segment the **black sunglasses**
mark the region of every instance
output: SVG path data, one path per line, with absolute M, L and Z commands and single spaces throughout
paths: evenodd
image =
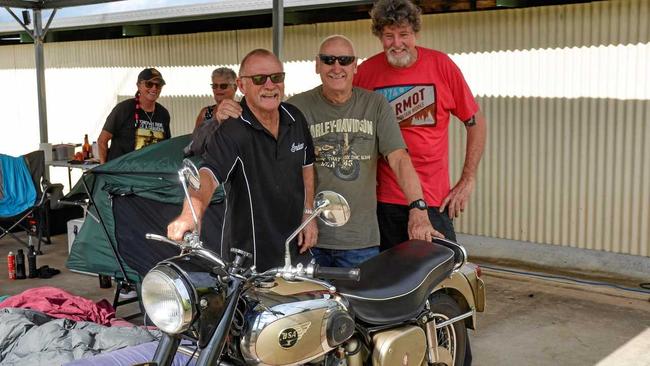
M 150 81 L 144 81 L 144 84 L 146 88 L 151 88 L 155 85 L 159 88 L 157 89 L 161 89 L 164 85 L 163 83 L 159 83 Z
M 322 62 L 327 65 L 334 65 L 334 64 L 338 59 L 338 63 L 342 66 L 346 66 L 351 64 L 355 61 L 356 57 L 354 56 L 336 56 L 323 54 L 319 54 L 318 56 L 321 61 Z
M 215 84 L 217 83 L 212 83 L 211 85 L 212 89 L 218 89 L 225 90 L 232 86 L 236 86 L 235 85 L 234 83 L 221 83 Z
M 254 85 L 264 85 L 269 77 L 274 84 L 278 84 L 284 82 L 285 77 L 285 73 L 283 72 L 278 72 L 280 73 L 275 73 L 268 75 L 263 74 L 247 76 L 240 76 L 240 78 L 250 78 L 252 81 Z

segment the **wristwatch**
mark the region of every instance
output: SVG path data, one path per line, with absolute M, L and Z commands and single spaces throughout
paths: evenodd
M 427 210 L 428 208 L 427 203 L 422 199 L 417 199 L 409 204 L 408 206 L 409 210 L 416 208 L 420 210 Z

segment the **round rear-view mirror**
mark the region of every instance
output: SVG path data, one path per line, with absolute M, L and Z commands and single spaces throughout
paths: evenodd
M 317 194 L 315 198 L 314 208 L 317 209 L 322 208 L 319 217 L 327 226 L 338 227 L 344 225 L 350 219 L 350 207 L 346 199 L 341 195 L 332 191 L 322 191 Z
M 196 190 L 200 190 L 200 178 L 199 173 L 197 168 L 192 161 L 188 159 L 184 159 L 183 164 L 182 173 L 187 183 L 192 189 Z

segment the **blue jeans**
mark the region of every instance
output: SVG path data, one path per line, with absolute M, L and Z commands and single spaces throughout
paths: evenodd
M 312 255 L 318 265 L 326 267 L 332 267 L 353 268 L 357 267 L 366 260 L 378 254 L 379 254 L 379 246 L 357 249 L 342 250 L 334 249 L 317 248 L 315 247 L 311 248 Z

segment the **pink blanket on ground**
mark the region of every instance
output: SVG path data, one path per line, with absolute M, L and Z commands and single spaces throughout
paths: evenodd
M 123 322 L 129 324 L 128 322 L 120 321 L 116 321 L 115 316 L 115 310 L 107 300 L 103 299 L 96 303 L 88 299 L 78 296 L 73 295 L 61 289 L 53 287 L 39 287 L 26 290 L 20 294 L 9 297 L 0 303 L 0 308 L 10 307 L 17 308 L 26 308 L 36 310 L 55 318 L 64 318 L 79 321 L 89 321 L 108 326 L 125 324 L 115 324 Z

